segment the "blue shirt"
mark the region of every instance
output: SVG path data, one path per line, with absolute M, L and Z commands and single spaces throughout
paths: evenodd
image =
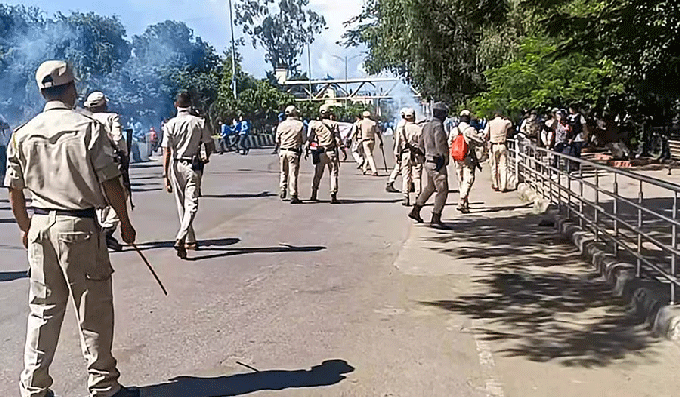
M 221 135 L 224 137 L 228 136 L 232 134 L 232 130 L 229 125 L 223 124 L 221 126 Z
M 246 135 L 249 133 L 250 127 L 248 121 L 244 120 L 237 124 L 238 126 L 239 135 Z

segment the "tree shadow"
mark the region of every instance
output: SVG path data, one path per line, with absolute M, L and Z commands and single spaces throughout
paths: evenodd
M 16 223 L 16 220 L 14 219 L 0 219 L 0 224 L 12 224 Z
M 232 198 L 236 199 L 249 198 L 262 198 L 273 197 L 277 195 L 268 191 L 265 191 L 260 193 L 240 193 L 218 194 L 204 194 L 200 197 L 205 198 Z
M 201 247 L 200 251 L 223 251 L 218 253 L 204 255 L 200 255 L 195 257 L 189 257 L 185 260 L 192 261 L 196 261 L 212 259 L 230 256 L 249 254 L 262 254 L 281 253 L 304 252 L 317 252 L 327 249 L 323 246 L 308 246 L 300 247 L 289 245 L 283 245 L 278 247 L 262 247 L 228 248 L 205 248 Z
M 588 271 L 578 251 L 564 240 L 554 229 L 539 226 L 542 216 L 522 216 L 488 219 L 475 219 L 457 224 L 455 232 L 441 232 L 427 240 L 440 243 L 432 249 L 450 256 L 458 261 L 465 261 L 479 271 L 480 277 L 473 278 L 473 293 L 461 294 L 448 299 L 420 303 L 481 320 L 478 331 L 486 340 L 499 342 L 498 353 L 511 357 L 521 356 L 537 362 L 555 361 L 565 366 L 603 367 L 632 355 L 651 358 L 648 348 L 658 342 L 643 325 L 644 320 L 631 316 L 621 299 L 612 297 L 610 289 L 596 271 Z
M 334 385 L 347 378 L 345 374 L 352 373 L 355 369 L 344 360 L 334 359 L 325 361 L 309 369 L 291 370 L 272 370 L 252 372 L 212 378 L 205 378 L 182 376 L 174 378 L 166 383 L 141 388 L 142 396 L 175 397 L 221 397 L 243 395 L 266 390 L 275 390 L 279 391 L 292 388 L 316 388 Z
M 7 282 L 29 277 L 28 276 L 28 272 L 26 271 L 16 271 L 12 272 L 0 272 L 0 282 Z
M 130 166 L 131 169 L 141 169 L 158 168 L 162 168 L 163 166 L 162 164 L 155 162 L 147 162 L 143 163 L 131 163 Z

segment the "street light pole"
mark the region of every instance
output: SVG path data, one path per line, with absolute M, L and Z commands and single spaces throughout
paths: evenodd
M 348 58 L 348 56 L 341 57 L 336 55 L 331 55 L 334 57 L 342 61 L 344 61 L 345 65 L 345 85 L 346 97 L 349 98 L 350 94 L 349 90 L 348 73 L 348 62 L 360 56 L 361 56 L 361 53 L 350 58 Z M 346 101 L 348 100 L 347 98 Z
M 235 47 L 234 26 L 232 0 L 229 0 L 230 21 L 231 27 L 231 34 L 232 56 L 232 86 L 234 99 L 238 98 L 237 97 L 236 76 L 236 52 Z

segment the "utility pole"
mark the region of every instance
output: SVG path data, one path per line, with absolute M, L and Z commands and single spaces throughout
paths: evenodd
M 308 69 L 309 77 L 308 75 L 309 87 L 309 93 L 310 103 L 312 100 L 313 95 L 312 88 L 312 82 L 311 84 L 312 79 L 311 58 L 311 40 L 308 40 L 307 46 L 308 54 Z
M 348 77 L 348 62 L 360 56 L 361 56 L 361 53 L 350 58 L 346 55 L 342 57 L 335 55 L 331 55 L 335 58 L 339 59 L 340 61 L 344 61 L 345 65 L 345 83 L 346 101 L 348 101 L 350 96 Z
M 235 45 L 234 26 L 233 13 L 232 0 L 229 1 L 231 32 L 232 59 L 232 83 L 233 95 L 235 99 L 237 98 L 236 75 L 236 54 Z

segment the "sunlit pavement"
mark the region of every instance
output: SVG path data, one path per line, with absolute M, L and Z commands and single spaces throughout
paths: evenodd
M 552 228 L 539 226 L 540 219 L 512 193 L 495 193 L 490 190 L 487 167 L 479 174 L 471 198 L 472 214 L 464 216 L 455 211 L 456 194 L 451 195 L 443 218 L 452 230 L 438 231 L 410 223 L 400 202 L 401 195 L 384 193 L 386 178 L 362 176 L 353 163 L 342 164 L 339 195 L 342 205 L 329 205 L 327 175 L 322 182 L 321 202 L 294 206 L 278 199 L 278 161 L 268 148 L 243 156 L 232 153 L 214 156 L 207 169 L 196 227 L 202 247 L 185 261 L 179 260 L 170 246 L 178 224 L 174 198 L 163 191 L 159 162 L 145 163 L 133 169 L 134 219 L 140 245 L 170 293 L 165 297 L 135 251 L 112 254 L 117 322 L 114 348 L 124 384 L 143 387 L 142 396 L 186 396 L 199 397 L 240 395 L 353 396 L 675 396 L 679 383 L 671 374 L 678 372 L 680 352 L 673 343 L 655 339 L 627 316 L 621 303 L 612 298 L 602 281 L 582 263 L 575 249 L 559 238 Z M 26 258 L 4 192 L 0 204 L 0 336 L 0 396 L 18 395 L 27 308 Z M 55 378 L 54 390 L 61 396 L 86 396 L 86 377 L 73 310 L 69 308 L 51 375 Z M 300 183 L 301 199 L 309 199 L 312 165 L 304 162 Z M 422 215 L 429 221 L 431 207 L 425 208 Z M 452 190 L 458 186 L 451 176 Z

